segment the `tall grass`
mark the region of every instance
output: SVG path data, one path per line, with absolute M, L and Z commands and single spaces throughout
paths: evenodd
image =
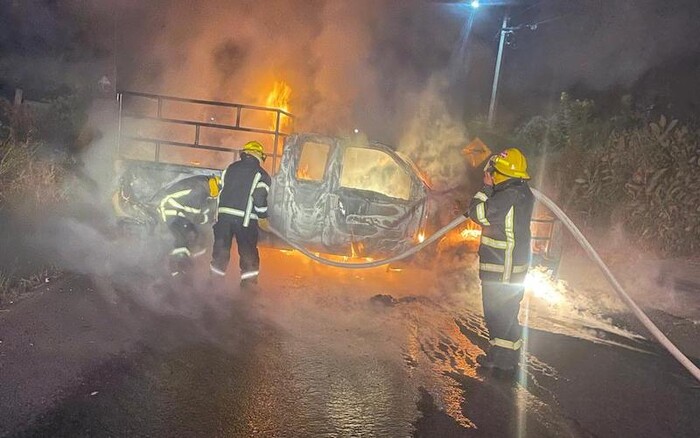
M 28 139 L 20 141 L 12 135 L 0 141 L 0 210 L 4 211 L 3 218 L 16 217 L 37 217 L 40 211 L 42 217 L 54 206 L 67 199 L 68 194 L 64 189 L 64 182 L 67 172 L 62 166 L 40 156 L 41 144 Z M 50 276 L 57 275 L 57 269 L 43 264 L 24 263 L 10 259 L 0 266 L 0 307 L 6 306 L 28 291 L 39 286 Z M 13 249 L 0 242 L 3 251 L 12 251 Z M 1 226 L 8 226 L 4 222 Z
M 0 208 L 19 206 L 33 208 L 45 207 L 63 200 L 67 197 L 67 192 L 63 189 L 66 171 L 62 166 L 50 160 L 41 159 L 38 154 L 40 144 L 31 142 L 19 142 L 9 137 L 0 143 Z

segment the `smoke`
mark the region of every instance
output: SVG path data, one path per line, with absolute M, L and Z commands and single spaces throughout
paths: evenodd
M 408 122 L 398 149 L 412 157 L 420 168 L 424 170 L 435 188 L 444 189 L 453 188 L 463 182 L 465 175 L 465 158 L 459 153 L 469 141 L 464 124 L 457 120 L 451 115 L 445 102 L 446 80 L 440 76 L 433 76 L 425 89 L 415 97 L 417 111 Z
M 275 80 L 286 80 L 293 88 L 293 111 L 300 116 L 303 129 L 340 133 L 359 127 L 376 139 L 395 144 L 402 136 L 401 125 L 415 113 L 404 97 L 422 90 L 432 74 L 446 70 L 457 47 L 465 48 L 466 74 L 450 99 L 462 102 L 470 114 L 483 114 L 488 97 L 495 47 L 494 35 L 502 17 L 503 7 L 482 8 L 473 17 L 472 41 L 460 41 L 460 35 L 471 14 L 464 5 L 414 0 L 401 1 L 281 0 L 255 1 L 251 0 L 191 2 L 184 0 L 158 0 L 147 2 L 116 0 L 102 2 L 29 0 L 1 4 L 0 49 L 2 53 L 2 77 L 19 83 L 32 80 L 77 83 L 91 75 L 90 84 L 116 68 L 119 88 L 261 104 Z M 514 33 L 514 44 L 506 48 L 503 81 L 503 113 L 538 111 L 536 103 L 578 84 L 598 90 L 629 86 L 651 69 L 666 64 L 668 60 L 696 54 L 700 45 L 692 36 L 700 4 L 692 0 L 659 3 L 655 0 L 603 2 L 587 0 L 578 2 L 540 2 L 529 8 L 527 3 L 512 8 L 513 24 L 544 22 L 534 31 L 523 29 Z M 456 115 L 465 108 L 450 108 Z M 89 62 L 101 64 L 88 69 Z
M 263 2 L 214 0 L 195 4 L 185 1 L 155 2 L 136 11 L 132 9 L 125 13 L 124 21 L 129 22 L 135 13 L 142 14 L 144 8 L 153 14 L 145 25 L 161 24 L 153 31 L 119 38 L 120 52 L 134 48 L 140 52 L 135 63 L 120 56 L 125 71 L 123 80 L 129 88 L 193 97 L 264 105 L 266 97 L 276 81 L 283 80 L 292 88 L 292 111 L 300 116 L 303 126 L 297 128 L 335 133 L 351 129 L 355 104 L 376 91 L 375 72 L 369 64 L 372 47 L 372 30 L 387 2 L 363 1 L 346 2 L 334 1 L 290 1 L 276 0 Z M 138 39 L 149 41 L 144 50 L 138 50 Z
M 471 140 L 464 126 L 465 112 L 483 112 L 484 108 L 466 108 L 473 97 L 488 95 L 493 62 L 492 37 L 500 12 L 494 10 L 474 19 L 472 42 L 458 41 L 468 16 L 463 10 L 416 0 L 398 2 L 386 0 L 252 0 L 195 2 L 179 0 L 89 2 L 87 7 L 83 1 L 53 2 L 34 0 L 3 5 L 12 25 L 0 26 L 3 53 L 21 53 L 8 40 L 25 41 L 43 59 L 53 50 L 81 54 L 60 62 L 76 65 L 88 59 L 103 62 L 103 70 L 111 71 L 116 62 L 118 87 L 196 98 L 263 104 L 276 81 L 285 80 L 292 89 L 291 109 L 300 119 L 295 129 L 341 134 L 357 127 L 371 138 L 397 145 L 424 170 L 437 188 L 452 188 L 465 178 L 465 161 L 459 152 Z M 574 14 L 570 14 L 572 6 L 544 4 L 535 9 L 535 19 L 563 15 L 558 21 L 542 25 L 536 32 L 522 31 L 518 49 L 509 48 L 504 69 L 504 85 L 514 97 L 550 92 L 551 81 L 542 80 L 543 72 L 556 76 L 562 87 L 584 79 L 598 88 L 633 81 L 663 56 L 696 49 L 698 43 L 681 38 L 692 16 L 676 5 L 656 6 L 652 1 L 588 2 L 578 2 Z M 85 154 L 86 171 L 106 200 L 114 182 L 111 177 L 113 136 L 106 135 Z M 459 84 L 448 82 L 451 56 L 460 43 L 465 43 L 468 65 Z M 97 255 L 126 256 L 98 236 L 86 246 L 98 248 Z M 52 71 L 37 60 L 24 64 L 21 71 Z M 513 18 L 522 22 L 534 17 L 527 15 Z M 128 268 L 128 264 L 114 262 L 114 266 Z M 68 240 L 75 239 L 74 233 L 66 232 Z

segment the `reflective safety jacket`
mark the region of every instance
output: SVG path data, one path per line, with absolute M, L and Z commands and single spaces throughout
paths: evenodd
M 197 175 L 180 180 L 158 193 L 157 198 L 160 198 L 158 209 L 161 219 L 165 222 L 174 217 L 182 217 L 195 224 L 204 224 L 213 219 L 215 204 L 212 198 L 210 197 L 209 176 L 201 175 Z
M 219 195 L 218 212 L 218 218 L 229 217 L 240 218 L 244 227 L 248 227 L 251 221 L 268 218 L 268 208 L 267 199 L 271 182 L 270 176 L 260 165 L 258 159 L 253 156 L 243 153 L 240 160 L 229 165 L 222 175 L 222 188 Z
M 534 197 L 526 181 L 512 178 L 493 187 L 487 186 L 474 195 L 466 215 L 483 227 L 479 250 L 480 266 L 480 277 L 482 281 L 506 283 L 522 283 L 529 267 L 531 256 L 531 240 L 530 225 L 534 203 Z

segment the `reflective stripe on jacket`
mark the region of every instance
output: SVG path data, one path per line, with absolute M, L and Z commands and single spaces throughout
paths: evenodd
M 157 194 L 157 198 L 160 198 L 158 206 L 158 211 L 164 223 L 175 216 L 185 218 L 191 222 L 203 224 L 209 221 L 212 214 L 213 200 L 210 196 L 209 191 L 209 177 L 204 175 L 197 175 L 180 180 L 172 184 Z
M 242 154 L 241 159 L 229 165 L 222 175 L 222 188 L 219 196 L 218 211 L 219 216 L 240 218 L 243 222 L 243 226 L 247 227 L 251 220 L 255 221 L 269 217 L 267 199 L 271 182 L 270 175 L 261 167 L 257 158 L 247 154 Z
M 531 256 L 531 244 L 530 224 L 534 203 L 534 198 L 526 181 L 517 179 L 511 179 L 492 187 L 486 186 L 474 196 L 465 215 L 483 226 L 479 250 L 480 264 L 480 278 L 484 281 L 490 281 L 506 283 L 522 283 L 528 270 Z

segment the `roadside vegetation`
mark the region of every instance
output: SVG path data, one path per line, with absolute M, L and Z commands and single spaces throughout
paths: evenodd
M 551 115 L 534 117 L 507 135 L 499 134 L 502 143 L 520 145 L 529 157 L 534 175 L 534 183 L 551 196 L 582 226 L 599 230 L 620 227 L 630 242 L 639 248 L 666 257 L 696 257 L 700 248 L 700 129 L 692 123 L 668 118 L 662 114 L 634 110 L 630 96 L 624 97 L 614 114 L 602 114 L 592 100 L 576 100 L 562 93 L 558 108 Z
M 2 227 L 1 238 L 17 231 L 14 224 L 20 223 L 27 225 L 37 218 L 42 217 L 53 208 L 67 199 L 68 194 L 65 190 L 65 182 L 68 172 L 61 159 L 56 159 L 39 135 L 36 115 L 25 106 L 14 106 L 6 101 L 0 101 L 0 220 Z M 19 296 L 43 283 L 51 276 L 57 275 L 57 270 L 54 266 L 44 263 L 37 263 L 35 258 L 27 257 L 26 252 L 2 242 L 3 251 L 0 255 L 0 307 L 12 304 Z

